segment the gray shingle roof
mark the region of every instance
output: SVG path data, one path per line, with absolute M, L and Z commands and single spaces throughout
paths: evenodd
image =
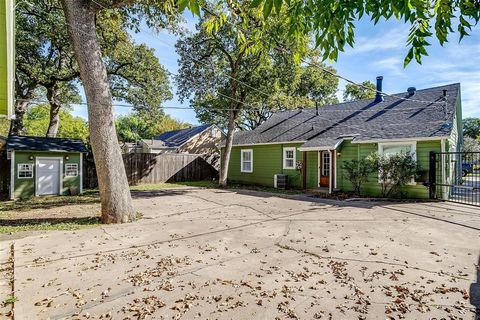
M 335 143 L 346 137 L 353 137 L 357 142 L 375 140 L 414 138 L 437 137 L 444 137 L 450 134 L 456 107 L 455 105 L 460 91 L 460 84 L 457 83 L 428 89 L 419 90 L 410 98 L 407 92 L 394 95 L 397 97 L 386 96 L 384 102 L 375 103 L 373 99 L 360 100 L 321 107 L 317 117 L 315 109 L 293 110 L 276 113 L 267 121 L 252 131 L 236 133 L 234 139 L 234 145 L 298 141 L 304 143 L 303 147 L 319 147 L 335 145 Z M 443 102 L 443 90 L 447 90 L 447 99 L 446 114 L 444 104 L 419 102 L 395 98 L 402 97 L 425 101 Z
M 164 142 L 164 147 L 168 147 L 175 148 L 179 147 L 196 135 L 202 132 L 212 125 L 202 125 L 198 126 L 180 130 L 169 131 L 155 137 L 154 136 L 154 140 L 160 140 Z
M 7 139 L 7 149 L 10 149 L 20 151 L 38 151 L 61 152 L 80 152 L 85 153 L 88 151 L 84 144 L 81 140 L 61 138 L 32 137 L 27 136 L 9 136 Z

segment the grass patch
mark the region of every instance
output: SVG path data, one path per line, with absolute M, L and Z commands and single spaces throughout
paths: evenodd
M 8 296 L 4 301 L 5 304 L 12 304 L 18 301 L 18 298 L 15 296 Z
M 23 231 L 37 231 L 60 230 L 69 231 L 90 228 L 100 225 L 100 218 L 96 217 L 89 217 L 85 218 L 67 218 L 57 219 L 53 218 L 39 219 L 0 219 L 0 234 L 8 234 Z
M 100 201 L 98 190 L 85 190 L 82 195 L 72 196 L 46 196 L 34 197 L 26 199 L 13 200 L 5 201 L 0 201 L 0 218 L 3 213 L 10 211 L 25 211 L 35 209 L 46 209 L 61 206 L 73 204 L 86 204 L 99 203 Z

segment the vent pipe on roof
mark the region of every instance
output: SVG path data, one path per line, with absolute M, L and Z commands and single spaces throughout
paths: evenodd
M 376 81 L 376 93 L 374 102 L 379 103 L 379 102 L 383 102 L 384 100 L 382 93 L 382 86 L 383 76 L 377 76 Z
M 315 101 L 316 115 L 317 117 L 319 114 L 319 112 L 318 101 Z
M 416 88 L 414 87 L 409 87 L 407 90 L 409 96 L 411 96 L 415 95 L 416 91 Z

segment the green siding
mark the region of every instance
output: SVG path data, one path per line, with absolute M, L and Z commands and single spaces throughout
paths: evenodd
M 241 146 L 233 147 L 230 159 L 228 174 L 229 181 L 237 183 L 259 185 L 274 187 L 274 174 L 288 174 L 291 187 L 296 188 L 302 188 L 303 184 L 302 171 L 293 169 L 283 169 L 283 147 L 299 147 L 301 143 L 297 144 L 273 144 L 269 145 Z M 307 152 L 307 188 L 313 188 L 317 186 L 317 175 L 312 173 L 317 167 L 317 152 Z M 241 149 L 253 149 L 253 173 L 245 173 L 241 172 Z M 297 150 L 296 153 L 296 162 L 303 162 L 303 153 Z
M 228 177 L 229 181 L 246 184 L 251 184 L 269 186 L 273 186 L 274 174 L 289 174 L 290 183 L 293 188 L 302 188 L 302 173 L 298 170 L 283 170 L 282 156 L 283 147 L 300 147 L 301 143 L 297 144 L 279 144 L 246 146 L 242 147 L 238 146 L 232 148 L 232 152 L 229 166 Z M 428 178 L 429 156 L 430 151 L 440 152 L 441 146 L 440 140 L 433 141 L 417 141 L 416 148 L 417 161 L 422 174 L 416 181 L 416 185 L 408 185 L 403 190 L 408 198 L 428 198 L 428 188 L 422 184 Z M 370 154 L 378 151 L 378 143 L 358 144 L 354 144 L 349 141 L 345 141 L 340 147 L 338 151 L 336 169 L 337 167 L 337 189 L 344 191 L 352 191 L 353 189 L 350 183 L 346 178 L 343 168 L 343 162 L 350 160 L 364 158 Z M 307 154 L 307 189 L 318 188 L 318 152 L 310 150 Z M 242 173 L 240 169 L 241 149 L 253 149 L 253 173 Z M 362 189 L 363 195 L 372 196 L 379 196 L 381 192 L 381 188 L 378 182 L 378 176 L 374 173 L 364 185 Z M 297 150 L 296 161 L 303 161 L 303 153 Z
M 13 57 L 8 57 L 7 44 L 7 38 L 14 40 L 13 38 L 12 30 L 7 30 L 7 21 L 6 17 L 7 7 L 11 5 L 11 0 L 0 0 L 0 67 L 0 116 L 8 115 L 8 105 L 9 89 L 8 82 L 13 80 L 8 78 L 8 67 L 9 63 L 13 63 Z
M 36 157 L 62 157 L 63 161 L 62 194 L 68 194 L 70 187 L 76 188 L 78 193 L 80 189 L 81 170 L 80 159 L 80 153 L 64 153 L 42 152 L 24 152 L 16 151 L 14 154 L 15 161 L 14 162 L 14 198 L 27 198 L 35 195 L 35 184 L 36 172 L 35 163 Z M 34 165 L 34 171 L 33 178 L 28 178 L 18 179 L 18 163 L 30 163 Z M 65 177 L 65 163 L 74 163 L 78 164 L 79 170 L 79 175 L 76 177 Z M 65 160 L 65 155 L 69 155 L 69 161 Z M 34 160 L 29 160 L 30 155 L 34 156 Z
M 429 160 L 429 155 L 430 151 L 440 152 L 441 148 L 441 143 L 439 139 L 435 141 L 418 141 L 416 145 L 416 150 L 417 162 L 421 173 L 420 177 L 416 179 L 416 184 L 405 186 L 404 191 L 409 198 L 428 198 L 428 188 L 423 185 L 428 176 Z M 343 170 L 343 162 L 355 159 L 363 158 L 374 152 L 378 152 L 378 144 L 374 143 L 362 144 L 354 144 L 349 141 L 345 141 L 340 148 L 341 156 L 337 158 L 338 165 L 337 178 L 337 188 L 346 191 L 352 191 L 353 189 L 350 182 L 346 178 L 345 170 Z M 381 188 L 378 182 L 378 175 L 375 173 L 370 176 L 368 181 L 362 186 L 362 195 L 379 196 L 381 192 Z

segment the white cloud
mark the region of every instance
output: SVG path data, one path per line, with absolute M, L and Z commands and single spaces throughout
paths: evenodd
M 383 73 L 387 73 L 392 76 L 399 77 L 405 77 L 405 74 L 403 66 L 403 60 L 397 55 L 372 62 L 371 65 Z
M 381 51 L 404 48 L 406 39 L 408 33 L 408 29 L 403 26 L 394 28 L 382 34 L 377 33 L 373 35 L 369 35 L 368 37 L 358 37 L 355 42 L 354 48 L 350 48 L 346 50 L 345 55 L 357 55 L 361 54 Z

